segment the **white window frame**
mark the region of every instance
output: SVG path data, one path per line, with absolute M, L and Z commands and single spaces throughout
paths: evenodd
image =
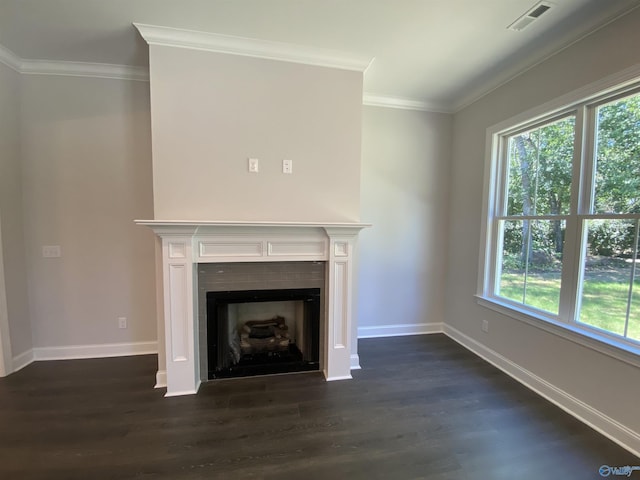
M 589 214 L 592 197 L 592 172 L 596 106 L 630 94 L 640 94 L 640 68 L 639 64 L 492 126 L 487 129 L 486 138 L 484 194 L 477 291 L 476 298 L 480 305 L 636 366 L 640 367 L 640 345 L 635 342 L 573 320 L 580 301 L 579 285 L 581 285 L 582 263 L 586 246 L 581 240 L 581 230 L 588 219 L 613 218 L 622 218 L 618 215 Z M 495 295 L 499 234 L 498 221 L 501 216 L 504 189 L 502 184 L 506 178 L 506 156 L 503 150 L 507 137 L 560 119 L 575 114 L 575 136 L 570 214 L 556 217 L 565 219 L 566 223 L 561 295 L 559 311 L 557 315 Z M 624 218 L 638 219 L 640 215 L 625 214 Z

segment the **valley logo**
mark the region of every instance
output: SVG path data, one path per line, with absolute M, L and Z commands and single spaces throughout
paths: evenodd
M 614 466 L 602 465 L 599 469 L 599 474 L 603 477 L 609 477 L 610 475 L 630 477 L 635 470 L 640 470 L 640 466 Z

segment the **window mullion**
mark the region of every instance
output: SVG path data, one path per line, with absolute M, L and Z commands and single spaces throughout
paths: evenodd
M 577 109 L 576 113 L 573 162 L 572 167 L 572 180 L 570 214 L 567 219 L 564 242 L 559 309 L 558 316 L 561 321 L 574 324 L 576 316 L 576 303 L 580 283 L 582 223 L 578 215 L 580 211 L 581 199 L 583 192 L 582 186 L 585 173 L 585 158 L 587 154 L 589 137 L 588 128 L 587 110 L 584 106 Z
M 582 297 L 588 244 L 586 221 L 587 216 L 593 213 L 595 185 L 597 120 L 596 115 L 598 110 L 593 106 L 584 106 L 583 110 L 585 118 L 585 124 L 583 140 L 582 171 L 580 186 L 580 195 L 578 203 L 578 230 L 579 237 L 576 244 L 576 288 L 573 300 L 573 310 L 571 319 L 574 323 L 578 321 L 582 306 Z
M 581 144 L 581 150 L 582 154 L 580 159 L 581 173 L 579 180 L 579 187 L 578 198 L 576 203 L 578 215 L 587 215 L 593 212 L 596 161 L 595 157 L 596 153 L 596 129 L 597 125 L 596 112 L 596 108 L 592 107 L 584 107 L 581 109 L 584 118 L 583 125 L 584 132 Z

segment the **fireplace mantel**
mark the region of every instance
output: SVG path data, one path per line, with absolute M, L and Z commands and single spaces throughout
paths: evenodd
M 148 226 L 152 228 L 161 228 L 165 227 L 169 229 L 183 227 L 201 229 L 205 230 L 210 227 L 272 227 L 276 228 L 285 227 L 316 228 L 343 228 L 360 230 L 371 226 L 371 224 L 354 222 L 288 222 L 282 221 L 278 222 L 268 221 L 205 221 L 183 220 L 133 220 L 138 225 Z
M 147 220 L 136 220 L 135 224 L 150 227 L 162 240 L 164 323 L 166 355 L 166 367 L 159 366 L 158 378 L 166 377 L 167 396 L 196 394 L 200 384 L 197 312 L 197 278 L 195 266 L 200 263 L 233 262 L 326 261 L 327 265 L 324 332 L 323 358 L 320 366 L 327 381 L 351 378 L 350 369 L 359 367 L 357 352 L 352 350 L 352 333 L 356 327 L 352 312 L 354 285 L 354 253 L 358 232 L 371 225 L 360 223 L 270 222 L 236 221 Z

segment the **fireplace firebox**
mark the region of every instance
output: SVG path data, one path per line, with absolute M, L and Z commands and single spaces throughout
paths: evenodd
M 208 379 L 225 378 L 319 370 L 320 346 L 321 288 L 316 288 L 292 289 L 227 291 L 210 291 L 206 293 L 208 374 Z

